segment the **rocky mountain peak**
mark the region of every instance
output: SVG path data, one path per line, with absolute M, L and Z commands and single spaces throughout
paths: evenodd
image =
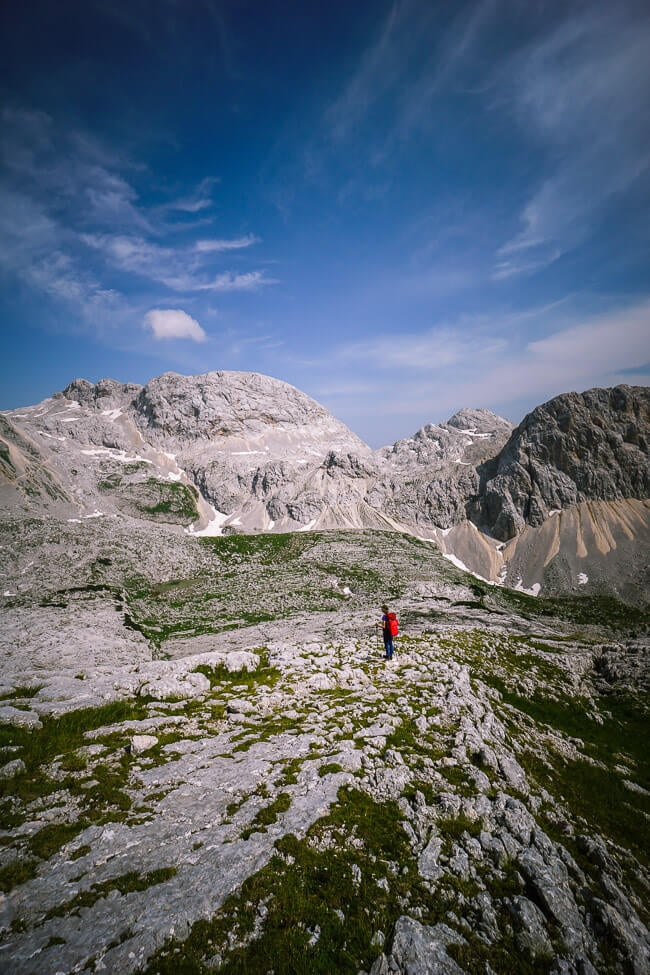
M 131 383 L 122 384 L 118 381 L 108 378 L 104 378 L 93 384 L 82 378 L 76 378 L 60 393 L 55 394 L 54 399 L 63 397 L 84 407 L 104 409 L 121 406 L 132 400 L 142 388 L 139 384 Z
M 648 455 L 648 444 L 650 437 L 650 388 L 623 385 L 610 389 L 592 389 L 585 392 L 563 394 L 534 409 L 514 431 L 495 464 L 484 466 L 481 518 L 495 537 L 506 541 L 522 530 L 525 524 L 540 526 L 552 511 L 566 508 L 587 500 L 616 500 L 628 498 L 646 498 L 650 492 L 650 465 Z
M 163 440 L 178 439 L 183 442 L 205 440 L 226 442 L 231 438 L 254 441 L 276 442 L 303 436 L 308 438 L 327 436 L 349 447 L 367 449 L 365 444 L 317 402 L 290 384 L 261 374 L 235 371 L 214 371 L 202 375 L 189 377 L 173 373 L 167 373 L 153 380 L 142 389 L 136 401 L 136 421 L 141 428 Z
M 508 421 L 486 408 L 462 408 L 451 416 L 444 426 L 464 431 L 471 431 L 478 434 L 489 433 L 495 430 L 512 429 L 512 424 Z

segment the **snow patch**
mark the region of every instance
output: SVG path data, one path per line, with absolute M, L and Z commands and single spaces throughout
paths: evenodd
M 563 509 L 553 509 L 549 511 L 549 517 L 551 517 L 555 515 L 561 514 L 562 510 Z
M 104 516 L 104 513 L 96 509 L 94 512 L 84 515 L 80 518 L 73 518 L 67 519 L 68 523 L 80 523 L 84 520 L 96 518 Z
M 203 529 L 197 530 L 192 526 L 186 529 L 186 533 L 198 537 L 216 537 L 222 534 L 221 528 L 229 516 L 210 507 L 213 516 L 208 523 Z
M 152 465 L 152 461 L 136 454 L 132 455 L 127 454 L 124 450 L 113 448 L 97 448 L 93 449 L 82 449 L 81 453 L 92 456 L 97 456 L 106 455 L 117 461 L 125 463 L 139 462 Z
M 495 583 L 490 580 L 471 570 L 456 556 L 451 553 L 442 553 L 444 558 L 451 562 L 458 568 L 464 571 L 489 585 L 494 585 Z
M 443 553 L 443 557 L 462 570 L 468 572 L 470 571 L 466 565 L 456 556 L 451 553 Z
M 297 530 L 303 532 L 313 529 L 316 524 L 317 520 L 318 519 L 313 519 L 305 525 L 301 527 L 301 528 Z
M 514 587 L 515 590 L 534 597 L 538 596 L 541 589 L 541 584 L 535 583 L 529 588 L 523 587 L 523 581 L 520 576 L 517 582 Z
M 587 574 L 583 573 L 579 573 L 578 576 L 578 584 L 581 585 L 585 585 L 588 583 L 589 579 Z
M 123 410 L 118 408 L 118 409 L 109 410 L 105 410 L 101 411 L 101 415 L 106 417 L 113 421 L 119 417 L 123 415 Z

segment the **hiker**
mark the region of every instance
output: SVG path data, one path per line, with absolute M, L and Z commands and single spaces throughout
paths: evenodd
M 382 611 L 383 615 L 380 623 L 374 624 L 378 627 L 381 625 L 385 651 L 385 659 L 392 659 L 394 648 L 393 639 L 398 631 L 398 623 L 396 614 L 389 611 L 388 605 L 382 605 Z

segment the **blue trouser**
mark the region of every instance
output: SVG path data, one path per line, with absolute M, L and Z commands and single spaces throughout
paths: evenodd
M 384 632 L 383 637 L 386 656 L 389 659 L 391 659 L 394 651 L 393 638 L 392 634 Z

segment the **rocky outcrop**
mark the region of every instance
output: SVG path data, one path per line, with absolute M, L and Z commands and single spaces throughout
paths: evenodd
M 575 737 L 575 710 L 586 729 L 610 722 L 611 697 L 600 699 L 599 682 L 612 671 L 619 647 L 578 641 L 550 620 L 541 641 L 538 622 L 510 613 L 497 630 L 484 614 L 476 615 L 469 635 L 460 599 L 440 635 L 411 622 L 390 664 L 363 640 L 335 639 L 337 618 L 306 614 L 301 639 L 266 639 L 264 649 L 244 649 L 248 633 L 239 633 L 240 647 L 204 650 L 219 639 L 215 634 L 185 640 L 187 656 L 99 666 L 88 651 L 65 667 L 53 656 L 48 667 L 5 669 L 0 716 L 6 748 L 0 770 L 4 809 L 11 809 L 11 826 L 3 834 L 0 868 L 9 896 L 0 899 L 0 949 L 10 971 L 22 975 L 94 969 L 124 973 L 218 969 L 232 961 L 249 971 L 364 971 L 376 975 L 467 975 L 511 971 L 514 952 L 527 970 L 644 975 L 650 960 L 650 942 L 641 898 L 649 879 L 638 844 L 643 835 L 644 769 L 633 760 L 640 752 L 617 721 L 609 725 L 614 766 L 592 759 L 593 744 Z M 592 809 L 570 786 L 586 764 L 594 784 L 627 789 L 625 829 L 594 796 Z M 448 600 L 468 594 L 460 585 L 437 579 Z M 549 707 L 540 722 L 529 717 L 530 703 L 545 700 Z M 398 606 L 402 618 L 413 621 L 417 598 Z
M 146 439 L 176 450 L 190 445 L 203 451 L 207 447 L 231 453 L 239 449 L 276 455 L 300 450 L 308 454 L 316 450 L 325 452 L 329 449 L 350 449 L 356 452 L 368 452 L 366 445 L 323 407 L 304 393 L 285 382 L 253 373 L 217 371 L 194 377 L 187 377 L 174 373 L 167 373 L 153 380 L 142 389 L 133 404 L 134 420 Z
M 378 453 L 386 465 L 384 473 L 373 486 L 369 498 L 370 504 L 382 508 L 401 523 L 445 530 L 465 519 L 467 502 L 477 493 L 479 482 L 475 466 L 496 455 L 505 443 L 512 430 L 511 423 L 485 409 L 474 410 L 463 409 L 452 416 L 448 422 L 439 425 L 427 424 L 412 437 L 397 441 L 393 446 L 381 449 Z
M 630 498 L 643 499 L 650 495 L 650 462 L 648 452 L 650 437 L 650 390 L 645 387 L 618 386 L 612 389 L 594 389 L 581 393 L 563 394 L 538 407 L 525 417 L 497 458 L 480 467 L 481 483 L 473 515 L 479 526 L 487 528 L 498 540 L 507 541 L 521 531 L 526 524 L 536 527 L 542 524 L 551 513 L 591 500 L 610 501 Z

